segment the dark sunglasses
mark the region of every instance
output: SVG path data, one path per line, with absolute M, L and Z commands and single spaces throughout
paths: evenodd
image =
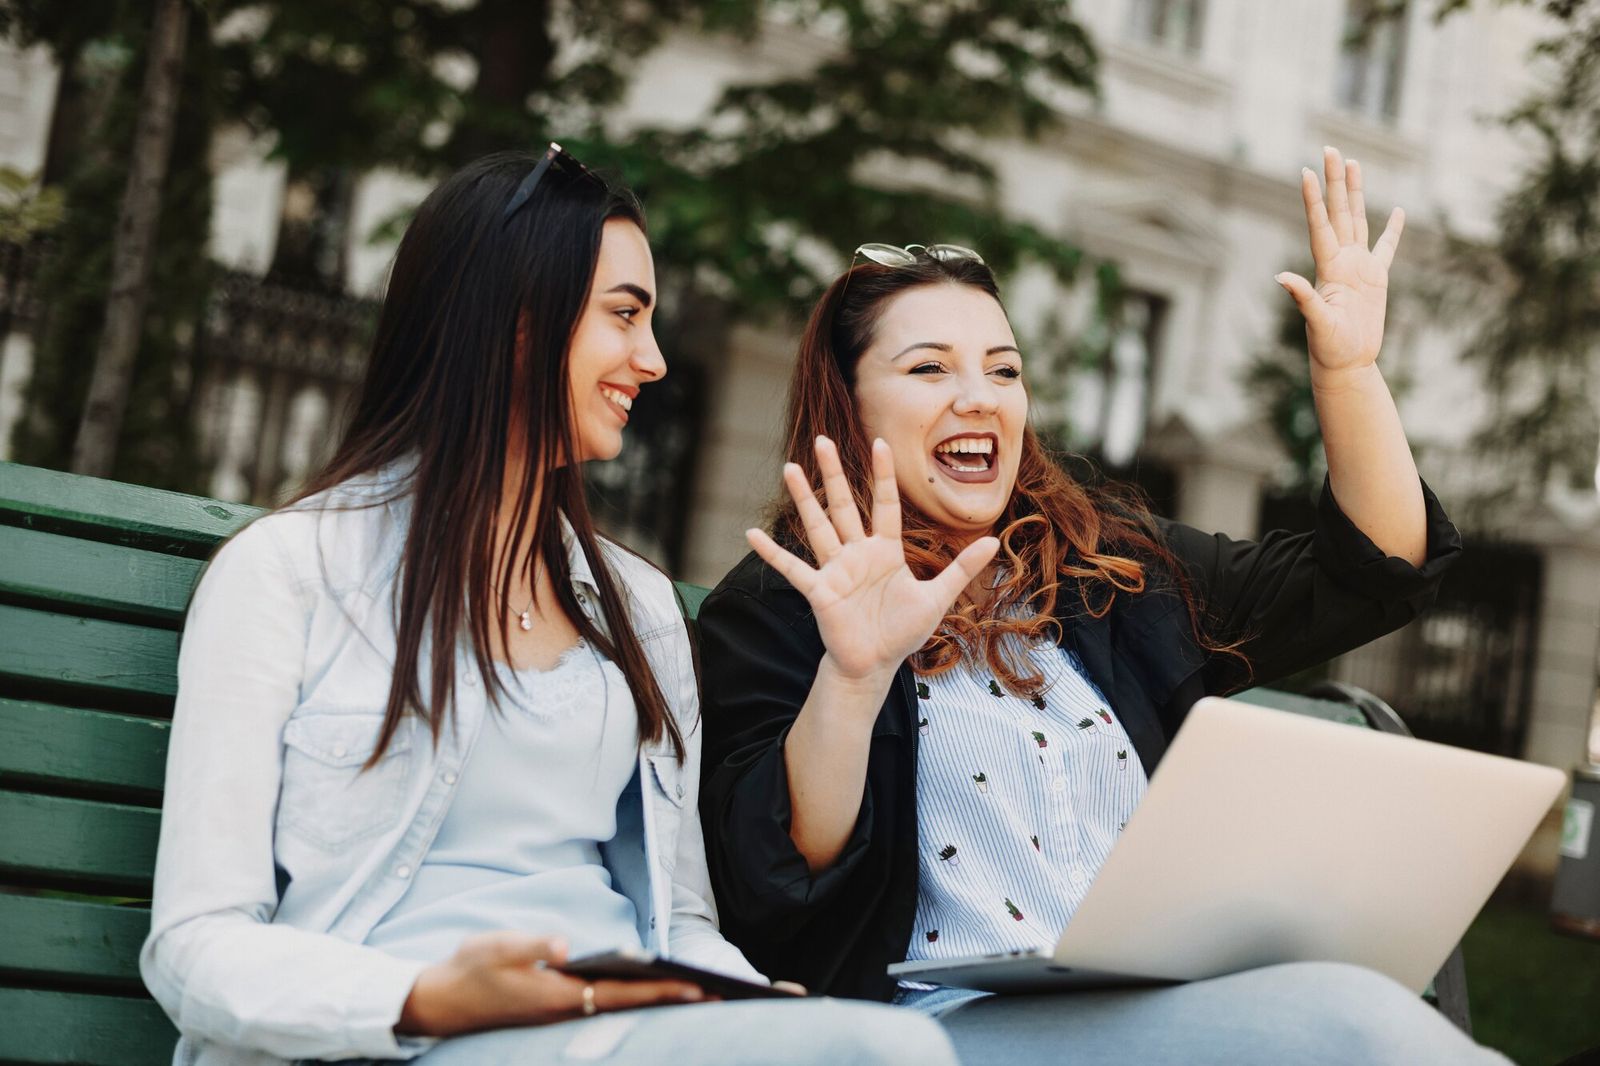
M 553 165 L 598 182 L 602 180 L 557 143 L 551 142 L 540 160 L 518 186 L 502 213 L 502 227 L 506 224 L 532 197 L 544 175 Z

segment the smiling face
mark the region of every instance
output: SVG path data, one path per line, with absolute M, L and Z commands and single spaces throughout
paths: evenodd
M 1022 380 L 1022 359 L 1001 304 L 982 290 L 960 283 L 938 283 L 908 289 L 885 303 L 871 341 L 856 364 L 854 392 L 858 416 L 868 437 L 881 437 L 891 446 L 901 495 L 963 543 L 988 533 L 1004 510 L 1015 486 L 1029 401 Z
M 651 330 L 656 287 L 653 260 L 645 234 L 631 220 L 616 218 L 605 223 L 592 285 L 571 337 L 568 372 L 571 408 L 579 461 L 614 458 L 621 451 L 622 431 L 642 384 L 663 378 L 667 367 Z

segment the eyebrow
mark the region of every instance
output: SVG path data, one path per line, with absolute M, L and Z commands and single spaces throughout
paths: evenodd
M 606 290 L 606 294 L 624 292 L 630 294 L 642 304 L 644 308 L 649 308 L 653 302 L 652 295 L 642 287 L 631 283 L 623 283 Z
M 953 352 L 953 346 L 947 343 L 928 341 L 924 341 L 911 344 L 891 358 L 891 363 L 908 353 L 920 349 L 931 349 L 943 352 Z M 999 345 L 988 348 L 985 352 L 985 356 L 991 356 L 1005 352 L 1012 352 L 1022 356 L 1020 349 L 1013 345 Z

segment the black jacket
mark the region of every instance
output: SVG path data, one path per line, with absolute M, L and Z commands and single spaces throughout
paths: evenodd
M 901 666 L 873 728 L 863 802 L 856 827 L 835 865 L 814 878 L 788 835 L 791 813 L 783 748 L 786 734 L 807 696 L 824 647 L 805 598 L 751 553 L 725 577 L 700 608 L 705 762 L 701 806 L 709 862 L 725 934 L 764 972 L 834 995 L 888 1000 L 895 988 L 884 967 L 906 957 L 917 900 L 916 702 L 910 666 Z M 1343 514 L 1325 486 L 1312 533 L 1270 533 L 1258 542 L 1243 542 L 1161 520 L 1158 532 L 1187 571 L 1217 638 L 1243 637 L 1254 676 L 1247 676 L 1231 657 L 1206 654 L 1195 642 L 1181 598 L 1168 588 L 1118 598 L 1104 618 L 1090 618 L 1079 603 L 1060 610 L 1063 639 L 1113 706 L 1147 772 L 1153 771 L 1190 707 L 1201 697 L 1270 682 L 1346 651 L 1406 624 L 1431 602 L 1441 573 L 1460 551 L 1459 535 L 1425 485 L 1429 553 L 1421 569 L 1382 554 Z

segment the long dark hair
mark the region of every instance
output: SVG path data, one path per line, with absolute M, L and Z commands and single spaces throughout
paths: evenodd
M 1015 654 L 1014 634 L 1030 640 L 1059 635 L 1058 606 L 1066 594 L 1065 614 L 1103 618 L 1119 595 L 1134 595 L 1158 586 L 1176 593 L 1188 609 L 1192 632 L 1202 648 L 1236 658 L 1249 670 L 1237 642 L 1220 642 L 1206 632 L 1203 608 L 1192 592 L 1184 570 L 1158 536 L 1154 520 L 1143 497 L 1129 486 L 1081 484 L 1061 469 L 1029 425 L 1024 428 L 1016 485 L 996 525 L 1005 580 L 982 609 L 964 592 L 914 659 L 919 669 L 931 674 L 949 670 L 968 654 L 985 663 L 1008 690 L 1024 695 L 1035 695 L 1045 679 Z M 813 486 L 821 482 L 812 442 L 821 434 L 834 440 L 858 507 L 870 514 L 871 488 L 870 444 L 857 413 L 854 393 L 856 364 L 871 343 L 884 310 L 895 295 L 920 286 L 951 283 L 972 287 L 1001 302 L 997 283 L 986 265 L 971 259 L 942 260 L 924 255 L 904 267 L 861 262 L 834 281 L 814 308 L 803 336 L 790 385 L 785 458 L 801 466 Z M 903 538 L 908 566 L 923 580 L 940 572 L 960 550 L 946 530 L 902 497 Z M 804 553 L 806 540 L 796 508 L 786 499 L 780 502 L 771 531 L 781 544 Z
M 532 578 L 536 555 L 548 569 L 561 609 L 586 640 L 621 668 L 636 705 L 640 738 L 654 741 L 669 735 L 682 759 L 683 741 L 643 651 L 591 520 L 579 465 L 559 458 L 578 455 L 567 387 L 570 339 L 589 295 L 605 222 L 623 218 L 645 229 L 643 210 L 631 193 L 588 171 L 551 166 L 526 205 L 505 221 L 502 212 L 538 157 L 502 152 L 476 161 L 445 180 L 420 205 L 397 249 L 368 364 L 348 429 L 335 454 L 289 505 L 394 463 L 416 463 L 392 496 L 407 496 L 411 504 L 395 595 L 396 657 L 383 725 L 368 766 L 379 760 L 408 712 L 425 719 L 436 741 L 452 711 L 457 643 L 465 626 L 477 669 L 494 704 L 507 695 L 501 673 L 493 667 L 491 625 L 508 641 L 508 591 L 519 572 Z M 574 597 L 559 515 L 564 514 L 595 578 L 609 637 L 587 618 Z M 526 475 L 514 500 L 501 501 L 511 434 L 525 425 Z M 505 502 L 513 507 L 515 534 L 495 554 L 495 517 Z M 424 633 L 429 633 L 430 683 L 425 694 L 420 680 Z

